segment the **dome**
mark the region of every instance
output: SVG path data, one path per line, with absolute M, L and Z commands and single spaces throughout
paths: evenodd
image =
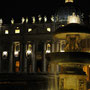
M 73 3 L 70 2 L 66 3 L 58 9 L 57 10 L 55 14 L 55 22 L 61 22 L 59 23 L 66 25 L 64 24 L 68 24 L 67 23 L 68 16 L 71 16 L 74 12 L 77 17 L 77 14 L 80 18 L 81 23 L 82 22 L 81 17 L 82 19 L 81 15 L 82 16 L 81 10 L 77 7 L 79 6 L 77 6 Z

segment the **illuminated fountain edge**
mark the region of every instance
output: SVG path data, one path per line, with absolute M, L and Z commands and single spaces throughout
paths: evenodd
M 51 53 L 46 55 L 46 58 L 51 62 L 56 62 L 61 64 L 64 63 L 70 63 L 79 64 L 77 63 L 82 64 L 90 64 L 90 59 L 89 61 L 90 57 L 90 53 L 86 52 L 77 51 L 73 52 L 75 51 L 68 51 L 64 52 L 57 52 Z M 72 35 L 72 37 L 74 37 L 78 36 L 77 41 L 79 41 L 83 39 L 88 38 L 90 37 L 90 28 L 86 27 L 85 25 L 81 25 L 76 23 L 73 23 L 69 24 L 64 27 L 58 28 L 53 35 L 54 39 L 67 40 L 67 37 Z
M 55 72 L 57 71 L 56 68 L 57 70 L 56 66 L 59 65 L 60 65 L 61 69 L 59 73 L 59 89 L 62 90 L 87 90 L 87 84 L 86 77 L 87 77 L 85 72 L 83 70 L 83 66 L 86 65 L 90 64 L 90 53 L 84 52 L 82 52 L 80 47 L 79 45 L 81 40 L 90 37 L 90 29 L 82 25 L 78 24 L 70 24 L 66 26 L 58 29 L 56 30 L 53 37 L 55 38 L 53 39 L 66 40 L 67 42 L 67 44 L 65 48 L 65 52 L 56 52 L 48 54 L 46 54 L 46 57 L 49 63 L 54 70 L 55 75 L 56 74 Z M 75 45 L 77 46 L 74 46 Z

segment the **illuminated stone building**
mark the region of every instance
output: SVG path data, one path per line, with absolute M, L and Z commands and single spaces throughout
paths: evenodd
M 38 72 L 43 73 L 53 73 L 54 71 L 53 64 L 51 67 L 45 57 L 46 53 L 59 52 L 64 52 L 64 48 L 66 44 L 66 42 L 63 38 L 63 40 L 54 40 L 53 38 L 53 34 L 58 27 L 63 27 L 68 24 L 71 23 L 73 23 L 84 24 L 83 17 L 84 19 L 83 14 L 80 10 L 75 8 L 73 5 L 73 0 L 65 0 L 65 6 L 63 10 L 62 8 L 55 13 L 55 15 L 52 15 L 49 22 L 47 16 L 41 17 L 39 14 L 38 18 L 38 22 L 36 22 L 36 20 L 34 16 L 32 17 L 32 21 L 31 23 L 27 22 L 29 21 L 29 18 L 26 18 L 22 17 L 21 22 L 22 23 L 14 23 L 14 19 L 12 17 L 11 22 L 11 24 L 3 24 L 3 20 L 1 18 L 0 21 L 0 73 L 34 73 Z M 87 38 L 81 41 L 81 45 L 82 51 L 86 52 L 90 52 L 90 37 L 87 37 Z M 88 76 L 87 80 L 89 81 L 90 79 L 90 66 L 84 66 L 84 70 Z M 57 65 L 57 72 L 60 72 L 60 65 Z M 42 21 L 43 18 L 43 23 Z
M 53 31 L 54 33 L 55 28 L 55 24 L 53 23 L 47 23 L 41 24 L 43 23 L 37 24 L 29 24 L 23 23 L 25 24 L 12 24 L 7 26 L 5 25 L 1 26 L 0 35 L 1 38 L 0 39 L 1 58 L 1 63 L 0 61 L 1 65 L 0 66 L 1 72 L 27 72 L 27 68 L 28 68 L 29 71 L 28 72 L 31 72 L 39 71 L 39 70 L 40 69 L 41 72 L 42 71 L 46 72 L 46 63 L 45 54 L 48 53 L 53 52 L 53 49 L 50 48 L 53 48 L 52 33 Z M 35 67 L 38 67 L 38 64 L 40 67 L 39 69 L 37 68 Z M 7 65 L 4 64 L 6 63 Z M 37 71 L 36 69 L 38 69 Z

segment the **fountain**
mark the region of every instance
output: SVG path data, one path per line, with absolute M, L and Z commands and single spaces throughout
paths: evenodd
M 65 40 L 66 42 L 65 49 L 64 47 L 64 52 L 56 52 L 47 54 L 46 57 L 50 65 L 54 64 L 54 68 L 56 68 L 57 65 L 60 65 L 60 69 L 61 67 L 59 74 L 59 90 L 87 90 L 87 87 L 86 74 L 83 70 L 83 66 L 86 65 L 90 64 L 90 53 L 86 52 L 82 52 L 81 42 L 82 40 L 88 38 L 86 37 L 90 37 L 89 28 L 83 25 L 78 24 L 74 23 L 72 23 L 65 26 L 66 27 L 59 28 L 55 31 L 54 35 L 54 39 L 57 39 L 61 41 L 61 40 Z M 54 72 L 56 72 L 56 69 L 54 69 Z

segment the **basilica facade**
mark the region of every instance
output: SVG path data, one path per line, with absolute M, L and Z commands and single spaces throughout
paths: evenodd
M 64 40 L 54 40 L 53 38 L 53 34 L 58 27 L 62 27 L 61 28 L 70 23 L 75 23 L 84 24 L 83 18 L 83 13 L 78 14 L 72 10 L 72 12 L 68 13 L 67 17 L 66 14 L 64 16 L 62 12 L 61 14 L 60 12 L 51 17 L 49 23 L 46 16 L 44 18 L 43 16 L 43 21 L 42 23 L 42 18 L 39 14 L 38 18 L 38 22 L 36 22 L 36 20 L 34 16 L 32 18 L 32 22 L 30 23 L 28 23 L 29 19 L 27 18 L 22 17 L 21 22 L 22 23 L 14 23 L 14 19 L 12 17 L 11 24 L 3 24 L 3 20 L 1 18 L 0 21 L 0 73 L 34 73 L 38 72 L 43 73 L 54 72 L 53 69 L 46 59 L 45 55 L 48 53 L 57 52 L 64 52 L 64 48 L 66 44 L 66 41 Z M 81 41 L 81 47 L 83 52 L 90 52 L 90 37 L 87 37 L 87 39 Z M 89 66 L 84 66 L 84 69 L 88 76 L 88 80 L 90 80 L 90 75 L 89 77 L 90 70 Z M 61 71 L 60 70 L 60 66 L 58 64 L 57 68 L 57 72 Z M 72 4 L 73 1 L 74 0 L 70 0 Z M 68 0 L 66 0 L 66 3 L 68 3 Z
M 28 24 L 24 23 L 22 24 L 17 24 L 7 25 L 9 26 L 5 25 L 1 26 L 0 35 L 1 39 L 0 37 L 0 54 L 1 52 L 0 61 L 1 66 L 0 68 L 0 72 L 46 72 L 47 67 L 46 63 L 47 63 L 45 58 L 45 54 L 48 53 L 55 51 L 54 50 L 54 43 L 52 37 L 52 35 L 55 29 L 55 24 L 53 23 L 47 23 L 41 24 L 43 23 L 35 24 Z

